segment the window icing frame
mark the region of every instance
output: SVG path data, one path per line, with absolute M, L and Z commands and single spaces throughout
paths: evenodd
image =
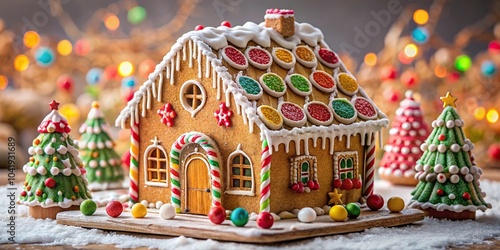
M 255 196 L 255 179 L 253 165 L 251 158 L 241 149 L 241 144 L 238 144 L 237 149 L 230 154 L 227 159 L 227 178 L 225 194 L 237 195 L 254 196 Z M 251 173 L 251 186 L 250 190 L 242 190 L 234 188 L 232 188 L 231 178 L 232 174 L 232 167 L 233 163 L 232 162 L 234 158 L 235 157 L 239 155 L 242 156 L 248 159 Z M 241 176 L 243 176 L 243 173 L 241 173 Z
M 317 157 L 312 155 L 301 155 L 299 156 L 294 156 L 289 158 L 290 162 L 290 185 L 292 185 L 296 183 L 302 182 L 302 165 L 305 161 L 309 163 L 309 180 L 307 181 L 313 181 L 318 182 L 317 171 Z M 308 193 L 311 191 L 309 187 L 308 188 L 306 183 L 304 187 L 305 192 Z
M 334 168 L 333 166 L 334 172 L 334 180 L 340 179 L 340 160 L 345 159 L 347 165 L 347 159 L 352 159 L 353 163 L 352 172 L 353 170 L 353 175 L 351 179 L 355 179 L 359 178 L 359 165 L 358 152 L 356 151 L 341 151 L 339 152 L 335 152 L 333 156 Z
M 145 184 L 148 186 L 169 187 L 169 159 L 165 149 L 162 145 L 160 145 L 161 141 L 159 141 L 156 136 L 155 139 L 150 141 L 154 143 L 150 145 L 146 148 L 146 149 L 144 153 L 144 176 Z M 153 149 L 154 150 L 158 149 L 165 155 L 165 165 L 166 175 L 165 182 L 160 181 L 162 182 L 149 181 L 148 179 L 149 173 L 148 171 L 149 155 Z M 156 162 L 161 158 L 157 157 Z M 160 176 L 157 177 L 160 179 Z
M 179 92 L 179 97 L 182 107 L 191 114 L 191 117 L 195 117 L 195 116 L 204 106 L 206 102 L 207 96 L 206 91 L 202 85 L 201 84 L 201 83 L 195 80 L 189 80 L 185 82 L 184 82 Z M 193 109 L 193 107 L 187 101 L 185 95 L 186 91 L 193 85 L 197 86 L 200 89 L 202 97 L 200 105 Z

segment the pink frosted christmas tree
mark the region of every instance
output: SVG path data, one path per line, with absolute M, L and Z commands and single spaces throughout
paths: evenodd
M 385 152 L 380 164 L 379 171 L 379 176 L 383 179 L 387 180 L 395 184 L 415 186 L 418 182 L 414 177 L 415 173 L 414 168 L 417 160 L 421 157 L 422 153 L 420 146 L 429 135 L 429 131 L 428 127 L 423 120 L 422 112 L 420 108 L 420 104 L 414 100 L 412 91 L 407 91 L 405 95 L 407 97 L 400 103 L 400 107 L 396 110 L 396 114 L 389 132 L 388 142 L 384 148 Z

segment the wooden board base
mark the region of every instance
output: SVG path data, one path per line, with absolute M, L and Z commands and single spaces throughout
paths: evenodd
M 119 218 L 112 218 L 107 215 L 104 208 L 99 208 L 93 216 L 85 216 L 79 211 L 62 212 L 57 215 L 57 223 L 67 225 L 108 230 L 172 236 L 183 236 L 195 238 L 250 243 L 273 243 L 322 236 L 362 231 L 369 228 L 398 226 L 413 223 L 424 219 L 424 213 L 416 209 L 406 209 L 399 213 L 391 213 L 387 210 L 375 211 L 363 209 L 359 218 L 342 222 L 335 222 L 327 215 L 318 216 L 314 223 L 302 223 L 295 219 L 289 219 L 276 221 L 271 229 L 262 229 L 257 226 L 255 221 L 249 221 L 245 227 L 235 227 L 228 219 L 220 225 L 213 225 L 206 216 L 200 216 L 185 214 L 179 214 L 172 220 L 162 220 L 156 212 L 158 210 L 151 210 L 145 218 L 137 219 L 132 217 L 130 213 L 125 211 Z

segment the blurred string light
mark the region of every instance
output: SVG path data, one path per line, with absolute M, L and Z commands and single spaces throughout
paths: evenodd
M 401 51 L 398 55 L 398 57 L 399 61 L 403 64 L 409 64 L 413 62 L 413 58 L 407 56 L 404 51 Z
M 95 85 L 99 83 L 102 80 L 103 70 L 99 68 L 92 68 L 87 72 L 86 76 L 86 80 L 89 85 Z
M 78 108 L 75 104 L 69 103 L 65 103 L 60 106 L 58 111 L 66 118 L 70 124 L 74 124 L 78 122 L 80 118 L 80 112 Z
M 429 33 L 426 27 L 417 27 L 412 33 L 412 38 L 414 42 L 419 44 L 423 44 L 427 42 L 429 38 Z
M 52 49 L 48 47 L 41 47 L 37 49 L 35 53 L 35 60 L 37 64 L 43 67 L 48 67 L 52 65 L 54 63 L 55 59 L 55 55 Z
M 445 78 L 447 75 L 447 68 L 441 65 L 437 65 L 434 70 L 435 75 L 439 78 Z
M 493 123 L 497 122 L 499 118 L 499 114 L 497 110 L 493 109 L 489 109 L 486 115 L 486 118 L 489 123 Z
M 132 24 L 138 24 L 142 22 L 146 18 L 147 14 L 147 13 L 144 7 L 140 6 L 135 6 L 128 11 L 127 16 L 128 21 Z
M 496 68 L 493 62 L 489 60 L 488 60 L 481 62 L 481 72 L 484 76 L 489 77 L 493 76 L 496 72 Z
M 364 59 L 364 63 L 368 66 L 372 66 L 376 65 L 377 61 L 377 55 L 374 53 L 369 53 L 365 55 Z
M 116 15 L 110 14 L 105 17 L 104 22 L 105 26 L 108 30 L 113 31 L 118 29 L 120 25 L 120 21 Z
M 15 70 L 19 71 L 23 71 L 27 69 L 29 66 L 29 58 L 25 55 L 22 54 L 15 57 L 14 62 L 14 66 Z
M 462 72 L 466 72 L 471 67 L 472 63 L 472 61 L 470 57 L 466 55 L 459 55 L 455 60 L 455 67 L 458 71 Z
M 476 120 L 483 120 L 485 118 L 486 114 L 486 109 L 483 107 L 479 107 L 475 108 L 474 112 L 474 116 Z
M 82 38 L 82 39 L 77 40 L 74 47 L 76 55 L 84 56 L 86 55 L 90 52 L 91 48 L 91 46 L 88 40 Z
M 57 45 L 57 50 L 60 55 L 65 56 L 70 55 L 72 51 L 73 48 L 71 42 L 67 40 L 61 40 Z
M 406 57 L 412 58 L 416 56 L 418 52 L 418 48 L 415 44 L 411 43 L 407 45 L 406 45 L 404 49 L 404 53 Z
M 38 33 L 34 31 L 28 31 L 24 34 L 23 41 L 24 45 L 28 48 L 32 48 L 38 45 L 40 41 L 40 38 Z
M 131 62 L 127 61 L 122 61 L 118 66 L 118 72 L 120 76 L 125 77 L 129 76 L 133 73 L 134 69 L 134 67 Z
M 8 85 L 8 78 L 6 76 L 0 75 L 0 90 L 4 90 Z
M 496 40 L 491 41 L 488 45 L 488 51 L 491 53 L 495 53 L 493 54 L 500 53 L 500 42 Z
M 414 22 L 420 25 L 423 25 L 427 23 L 429 19 L 429 15 L 427 11 L 422 9 L 419 9 L 414 12 L 413 17 Z

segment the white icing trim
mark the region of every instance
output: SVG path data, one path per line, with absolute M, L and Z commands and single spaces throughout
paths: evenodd
M 186 111 L 190 112 L 191 116 L 191 117 L 195 117 L 196 113 L 200 111 L 204 106 L 206 102 L 207 97 L 206 92 L 204 88 L 198 81 L 193 80 L 189 80 L 184 83 L 183 84 L 179 92 L 179 97 L 181 104 Z M 202 97 L 201 104 L 197 107 L 194 110 L 193 107 L 189 104 L 188 104 L 186 99 L 184 95 L 187 90 L 187 88 L 192 87 L 190 86 L 194 84 L 200 89 Z
M 487 208 L 487 206 L 482 205 L 478 206 L 472 205 L 465 206 L 461 205 L 452 205 L 452 206 L 444 204 L 434 204 L 427 202 L 423 203 L 416 201 L 412 201 L 409 205 L 409 207 L 414 208 L 421 208 L 423 209 L 432 208 L 438 211 L 442 211 L 446 210 L 459 213 L 460 212 L 465 211 L 469 211 L 473 212 L 477 210 L 480 210 L 484 212 Z
M 161 141 L 157 140 L 157 137 L 155 137 L 154 140 L 151 140 L 152 144 L 147 147 L 144 153 L 143 159 L 144 159 L 143 169 L 145 185 L 149 186 L 168 187 L 170 173 L 169 172 L 169 162 L 168 155 L 166 151 L 162 145 L 160 145 Z M 165 156 L 166 175 L 166 179 L 164 183 L 162 182 L 158 182 L 148 181 L 148 165 L 149 159 L 148 161 L 148 156 L 151 150 L 155 150 L 153 149 L 158 149 L 162 151 Z
M 226 190 L 224 193 L 235 195 L 255 196 L 255 181 L 253 164 L 251 158 L 242 150 L 241 149 L 241 144 L 238 144 L 237 149 L 230 154 L 227 159 L 227 185 Z M 231 170 L 232 162 L 232 158 L 237 155 L 240 155 L 248 159 L 249 163 L 250 163 L 251 175 L 251 191 L 243 190 L 231 189 L 231 176 L 232 172 Z
M 308 78 L 300 74 L 294 73 L 296 74 L 290 74 L 285 77 L 285 81 L 290 89 L 296 94 L 300 96 L 309 96 L 312 92 L 312 86 Z M 302 78 L 307 82 L 309 89 L 309 91 L 308 92 L 304 92 L 295 87 L 292 82 L 291 77 L 294 76 L 298 76 Z
M 299 63 L 308 68 L 312 68 L 317 66 L 317 61 L 316 56 L 312 50 L 312 49 L 305 45 L 300 45 L 293 48 L 292 52 Z M 313 61 L 307 61 L 301 58 L 297 55 L 296 50 L 299 48 L 303 48 L 308 50 L 313 56 Z

